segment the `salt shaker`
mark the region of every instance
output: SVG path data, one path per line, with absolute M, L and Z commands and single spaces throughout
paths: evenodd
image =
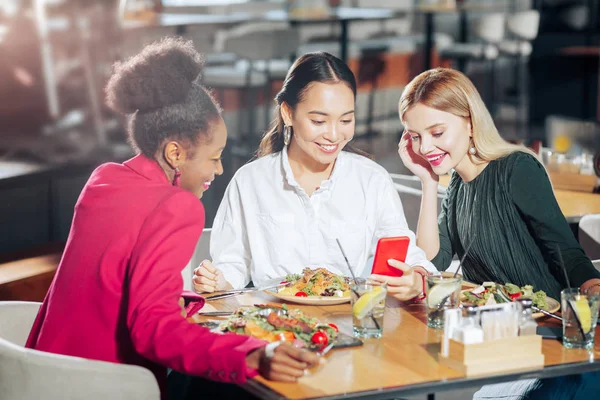
M 464 344 L 468 344 L 481 343 L 484 341 L 484 333 L 482 328 L 477 320 L 477 315 L 478 311 L 476 307 L 469 306 L 471 307 L 466 307 L 465 314 L 460 324 L 456 329 L 455 332 L 457 340 Z
M 532 315 L 532 300 L 527 298 L 516 299 L 520 306 L 521 311 L 519 318 L 519 336 L 530 335 L 535 335 L 537 328 L 537 324 Z

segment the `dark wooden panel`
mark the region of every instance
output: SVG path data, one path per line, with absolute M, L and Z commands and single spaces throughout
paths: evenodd
M 0 243 L 0 252 L 9 252 L 37 246 L 47 243 L 50 239 L 49 202 L 49 184 L 43 181 L 39 183 L 0 190 L 0 226 L 2 231 Z
M 49 272 L 14 282 L 8 283 L 0 286 L 0 301 L 10 300 L 29 301 L 43 301 L 54 276 L 55 272 Z

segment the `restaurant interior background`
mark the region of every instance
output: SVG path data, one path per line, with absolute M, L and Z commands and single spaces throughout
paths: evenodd
M 537 148 L 549 171 L 572 173 L 565 179 L 553 181 L 555 188 L 566 188 L 592 193 L 598 186 L 600 141 L 598 76 L 600 3 L 592 0 L 440 0 L 344 0 L 340 1 L 264 0 L 1 0 L 0 5 L 0 221 L 0 263 L 60 251 L 69 232 L 75 202 L 91 171 L 103 161 L 123 161 L 132 155 L 126 140 L 124 121 L 106 109 L 103 90 L 113 63 L 139 51 L 143 45 L 169 34 L 190 38 L 207 59 L 201 82 L 212 89 L 222 105 L 230 139 L 224 158 L 225 170 L 203 199 L 210 227 L 224 190 L 235 170 L 252 158 L 261 136 L 272 117 L 272 101 L 294 57 L 309 51 L 325 50 L 345 59 L 358 77 L 356 144 L 371 154 L 401 181 L 398 185 L 411 229 L 415 229 L 420 195 L 420 183 L 411 178 L 395 152 L 402 128 L 397 115 L 397 102 L 405 85 L 422 70 L 439 65 L 461 69 L 477 84 L 504 138 Z M 576 233 L 578 218 L 570 221 Z

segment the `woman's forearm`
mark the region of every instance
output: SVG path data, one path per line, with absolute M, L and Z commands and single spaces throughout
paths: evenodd
M 432 259 L 439 253 L 440 246 L 437 217 L 438 216 L 437 203 L 437 182 L 429 182 L 423 184 L 422 189 L 423 194 L 422 197 L 417 229 L 417 244 L 426 254 L 428 260 Z

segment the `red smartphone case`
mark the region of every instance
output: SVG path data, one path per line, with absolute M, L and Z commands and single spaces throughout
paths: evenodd
M 400 237 L 393 237 L 381 238 L 378 242 L 375 254 L 372 272 L 374 274 L 399 277 L 403 275 L 402 271 L 389 265 L 387 260 L 394 259 L 405 263 L 410 241 L 409 237 L 402 236 Z

